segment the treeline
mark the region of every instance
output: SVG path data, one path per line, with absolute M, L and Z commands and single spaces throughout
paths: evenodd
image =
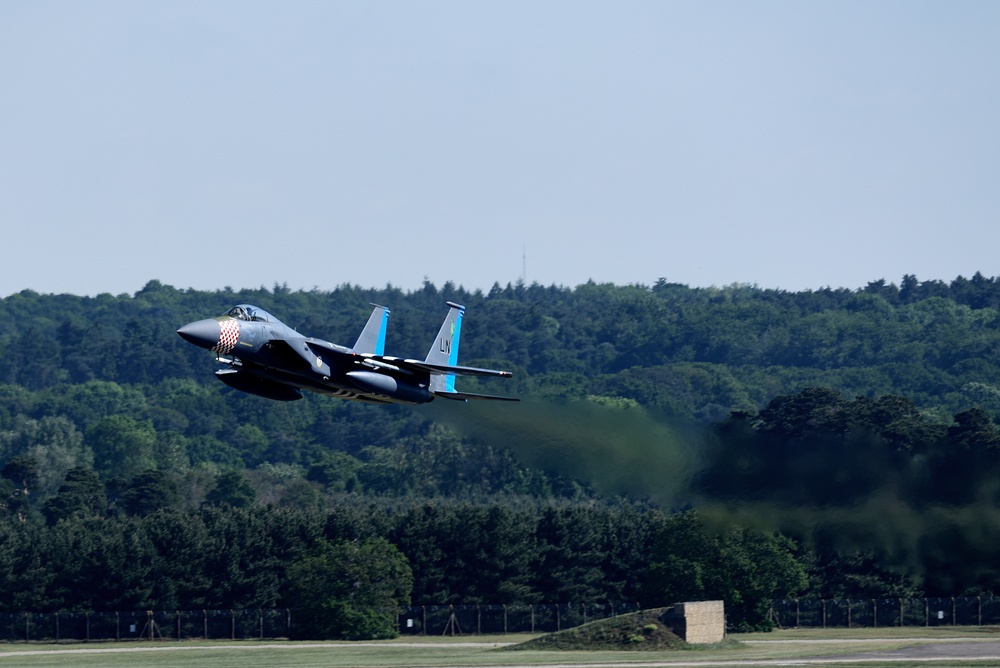
M 831 289 L 793 293 L 744 286 L 698 289 L 661 281 L 653 286 L 496 286 L 486 293 L 428 284 L 416 292 L 343 286 L 331 292 L 177 290 L 153 281 L 135 295 L 80 297 L 23 292 L 0 301 L 0 559 L 4 610 L 291 606 L 337 610 L 338 630 L 314 630 L 319 635 L 382 635 L 385 620 L 362 615 L 374 600 L 436 604 L 639 601 L 658 606 L 693 597 L 725 598 L 732 620 L 760 628 L 770 597 L 1000 594 L 1000 536 L 997 414 L 1000 410 L 1000 281 L 978 275 L 945 283 L 906 276 L 899 287 L 878 280 L 859 290 Z M 524 403 L 500 406 L 375 407 L 313 395 L 287 404 L 239 393 L 214 380 L 212 356 L 180 340 L 176 327 L 246 302 L 261 306 L 304 333 L 342 343 L 354 341 L 374 302 L 391 306 L 387 352 L 422 356 L 445 311 L 445 299 L 467 304 L 460 362 L 515 370 L 514 380 L 490 386 L 462 377 L 462 389 L 519 395 Z M 351 573 L 349 577 L 396 583 L 358 596 L 313 586 L 345 575 L 340 569 L 367 559 L 387 568 L 380 576 Z
M 140 516 L 105 511 L 97 486 L 74 486 L 72 493 L 80 496 L 76 511 L 53 524 L 32 521 L 0 522 L 0 610 L 219 609 L 283 606 L 303 610 L 340 607 L 344 617 L 355 619 L 380 606 L 466 604 L 608 602 L 657 606 L 666 601 L 708 598 L 730 600 L 729 619 L 745 628 L 767 628 L 769 600 L 803 593 L 808 579 L 788 539 L 735 529 L 720 536 L 707 529 L 694 512 L 676 513 L 632 503 L 565 504 L 503 499 L 475 503 L 455 501 L 380 503 L 345 497 L 326 511 L 296 508 L 205 506 L 196 511 L 159 510 Z M 356 632 L 329 629 L 318 636 L 335 637 Z
M 738 285 L 720 288 L 694 288 L 662 281 L 653 286 L 580 285 L 574 288 L 516 285 L 471 292 L 449 283 L 406 293 L 391 286 L 378 290 L 344 286 L 332 291 L 294 292 L 284 288 L 211 292 L 180 290 L 152 281 L 134 295 L 83 297 L 22 292 L 0 300 L 0 382 L 34 390 L 101 379 L 131 386 L 184 378 L 213 384 L 206 353 L 183 342 L 174 332 L 180 324 L 224 312 L 236 302 L 255 303 L 303 332 L 337 342 L 352 342 L 367 319 L 370 301 L 392 307 L 386 349 L 390 354 L 423 355 L 443 316 L 445 299 L 467 304 L 461 355 L 463 362 L 497 364 L 515 371 L 515 380 L 489 389 L 554 398 L 580 398 L 594 393 L 628 397 L 647 407 L 708 422 L 724 419 L 732 409 L 757 409 L 775 396 L 810 386 L 831 387 L 848 396 L 894 394 L 910 398 L 922 408 L 942 408 L 953 414 L 974 403 L 990 411 L 1000 410 L 1000 394 L 994 382 L 1000 374 L 1000 281 L 977 274 L 970 279 L 959 277 L 949 283 L 904 276 L 899 287 L 878 280 L 863 288 L 789 292 Z M 462 379 L 471 390 L 477 380 Z

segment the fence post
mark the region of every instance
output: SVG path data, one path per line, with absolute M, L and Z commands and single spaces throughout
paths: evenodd
M 115 616 L 116 614 L 116 641 L 120 642 L 120 612 L 116 610 Z
M 951 597 L 952 607 L 952 626 L 956 626 L 956 619 L 957 621 L 956 612 L 956 602 L 955 597 Z
M 427 634 L 427 614 L 426 605 L 421 606 L 423 619 L 422 634 L 425 635 Z
M 86 640 L 88 643 L 90 640 L 90 618 L 89 620 L 90 614 L 88 610 L 85 614 Z
M 231 640 L 235 640 L 235 610 L 231 608 Z
M 508 608 L 505 603 L 503 606 L 503 615 L 504 635 L 508 635 Z
M 826 599 L 822 599 L 822 628 L 826 628 L 827 613 L 826 610 Z
M 873 598 L 873 628 L 877 628 L 878 623 L 877 622 L 877 600 Z
M 481 605 L 477 603 L 476 607 L 477 613 L 477 635 L 482 635 L 481 624 Z
M 899 612 L 899 626 L 903 628 L 904 622 L 904 615 L 903 602 L 902 604 L 903 598 L 898 598 L 900 614 Z
M 181 639 L 181 613 L 180 609 L 175 611 L 176 617 L 177 639 L 179 642 Z
M 203 629 L 204 639 L 208 641 L 208 633 L 207 614 L 207 610 L 203 608 Z
M 58 644 L 60 637 L 60 622 L 59 613 L 57 610 L 54 614 L 55 620 L 55 639 Z
M 557 632 L 561 630 L 561 624 L 560 609 L 559 604 L 556 604 L 556 614 Z
M 925 627 L 929 627 L 929 600 L 926 598 L 924 599 L 925 603 Z
M 530 608 L 530 621 L 531 633 L 534 634 L 535 630 L 535 607 L 533 603 Z

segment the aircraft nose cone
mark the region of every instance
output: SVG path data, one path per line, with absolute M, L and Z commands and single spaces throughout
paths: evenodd
M 178 334 L 187 341 L 195 345 L 205 348 L 211 348 L 219 343 L 220 335 L 220 326 L 219 321 L 212 319 L 205 319 L 186 324 L 177 330 Z

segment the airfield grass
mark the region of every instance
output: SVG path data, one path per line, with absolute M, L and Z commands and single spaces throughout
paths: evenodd
M 46 645 L 36 644 L 0 644 L 0 668 L 17 667 L 75 666 L 79 668 L 110 667 L 184 668 L 191 666 L 211 668 L 317 667 L 346 668 L 410 667 L 417 668 L 445 667 L 526 666 L 606 664 L 643 664 L 693 661 L 705 667 L 733 662 L 782 661 L 892 649 L 917 642 L 930 643 L 951 639 L 1000 640 L 1000 627 L 906 627 L 867 629 L 795 629 L 756 634 L 733 634 L 722 645 L 654 652 L 573 650 L 567 651 L 526 650 L 517 652 L 497 651 L 500 647 L 538 637 L 530 635 L 402 638 L 395 641 L 337 643 L 273 641 L 169 641 Z M 967 662 L 921 661 L 922 666 L 984 666 L 984 662 L 971 660 Z M 900 662 L 870 662 L 836 665 L 899 668 Z

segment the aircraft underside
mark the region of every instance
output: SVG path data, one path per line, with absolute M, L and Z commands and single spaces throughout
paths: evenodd
M 334 382 L 286 372 L 278 369 L 259 367 L 251 367 L 237 360 L 225 361 L 229 366 L 216 372 L 216 376 L 224 383 L 238 390 L 272 399 L 289 401 L 302 398 L 301 389 L 342 399 L 379 404 L 397 404 L 418 405 L 433 400 L 433 396 L 424 389 L 397 383 L 393 380 L 393 384 L 385 389 L 390 391 L 384 394 L 375 391 L 367 392 L 357 388 L 344 386 Z M 352 383 L 365 382 L 366 376 L 351 380 Z

